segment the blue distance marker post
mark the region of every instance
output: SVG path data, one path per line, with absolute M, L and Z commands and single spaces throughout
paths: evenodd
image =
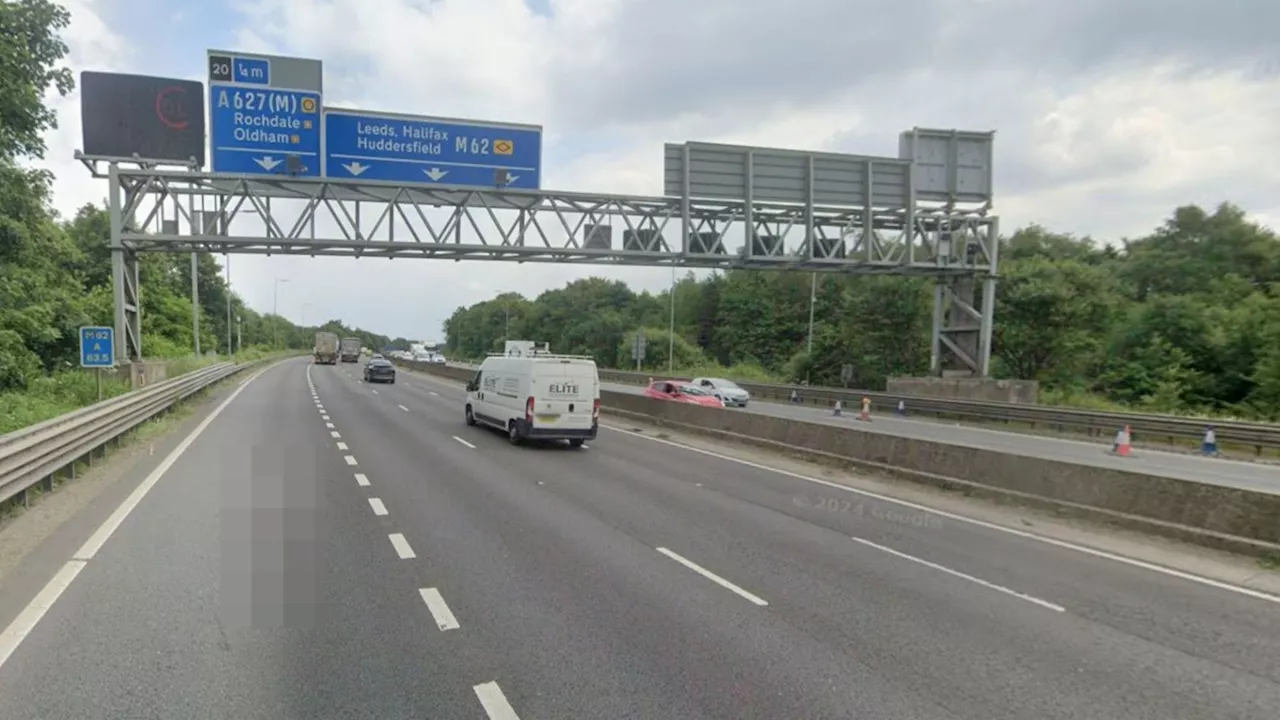
M 84 326 L 79 329 L 79 339 L 80 363 L 81 367 L 95 369 L 98 400 L 102 401 L 102 388 L 101 369 L 106 368 L 113 368 L 115 364 L 114 329 L 110 327 Z
M 504 188 L 540 190 L 542 131 L 541 126 L 368 112 L 329 108 L 325 112 L 325 175 L 334 179 L 355 179 L 474 188 L 497 188 L 499 171 L 506 172 Z
M 208 54 L 211 163 L 213 172 L 259 175 L 288 175 L 300 177 L 319 177 L 321 173 L 321 154 L 322 66 L 320 61 L 285 57 L 250 55 L 211 50 Z

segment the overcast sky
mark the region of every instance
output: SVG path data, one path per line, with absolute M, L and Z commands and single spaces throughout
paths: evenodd
M 899 132 L 917 126 L 996 131 L 995 206 L 1005 232 L 1030 223 L 1110 241 L 1152 230 L 1177 204 L 1234 201 L 1274 228 L 1280 222 L 1280 145 L 1280 4 L 1271 0 L 1072 0 L 789 0 L 308 0 L 68 0 L 74 23 L 68 34 L 73 68 L 203 78 L 206 48 L 316 57 L 325 61 L 326 103 L 371 109 L 540 124 L 545 127 L 543 188 L 659 195 L 663 143 L 700 140 L 894 156 Z M 333 318 L 393 336 L 442 340 L 441 322 L 457 307 L 513 290 L 531 296 L 575 278 L 601 273 L 655 291 L 668 285 L 670 272 L 499 263 L 244 257 L 232 260 L 233 287 L 254 308 L 271 311 L 273 278 L 290 279 L 280 290 L 280 313 L 311 324 Z M 105 185 L 69 159 L 80 143 L 78 94 L 56 102 L 62 127 L 50 137 L 49 167 L 57 173 L 56 204 L 63 213 L 105 197 Z

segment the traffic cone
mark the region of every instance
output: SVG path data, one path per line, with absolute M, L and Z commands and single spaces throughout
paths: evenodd
M 900 399 L 897 405 L 896 414 L 900 416 L 905 416 L 906 414 L 905 401 Z
M 833 416 L 842 416 L 842 400 L 837 399 L 833 407 Z
M 861 410 L 858 418 L 863 421 L 871 421 L 871 399 L 864 397 L 861 404 Z
M 1116 437 L 1113 445 L 1112 452 L 1120 456 L 1129 456 L 1131 453 L 1131 444 L 1130 429 L 1127 425 L 1120 428 L 1117 432 Z
M 1202 442 L 1202 454 L 1206 456 L 1219 456 L 1219 452 L 1216 440 L 1216 435 L 1214 426 L 1206 426 L 1206 428 Z

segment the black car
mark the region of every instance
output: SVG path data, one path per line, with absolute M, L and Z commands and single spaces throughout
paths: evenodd
M 369 383 L 382 382 L 395 383 L 396 369 L 392 363 L 382 358 L 376 358 L 370 360 L 364 369 L 364 380 Z

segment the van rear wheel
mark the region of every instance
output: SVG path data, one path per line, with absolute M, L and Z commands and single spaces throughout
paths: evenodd
M 514 420 L 509 422 L 508 431 L 508 439 L 511 444 L 518 445 L 521 443 L 522 439 L 520 435 L 517 423 Z

